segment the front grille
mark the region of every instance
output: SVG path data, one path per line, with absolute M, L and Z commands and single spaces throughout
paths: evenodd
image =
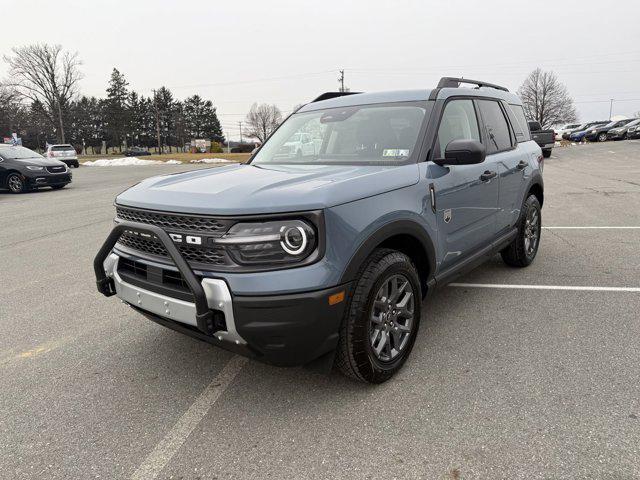
M 220 266 L 225 266 L 233 264 L 223 247 L 203 248 L 199 248 L 184 244 L 176 245 L 186 261 L 196 263 Z M 160 242 L 143 238 L 127 232 L 121 235 L 118 243 L 128 248 L 159 257 L 169 258 L 168 252 Z
M 46 169 L 49 173 L 62 173 L 66 171 L 66 167 L 64 166 L 47 166 Z
M 117 218 L 124 220 L 159 226 L 168 231 L 185 231 L 193 233 L 203 233 L 217 235 L 223 235 L 235 221 L 231 219 L 224 219 L 212 217 L 178 214 L 171 214 L 135 209 L 118 206 L 116 208 Z

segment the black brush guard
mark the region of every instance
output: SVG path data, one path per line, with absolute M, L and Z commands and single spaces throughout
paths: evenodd
M 116 294 L 115 285 L 113 279 L 108 277 L 104 269 L 104 262 L 121 236 L 126 231 L 134 231 L 148 233 L 156 236 L 165 248 L 187 284 L 195 300 L 197 329 L 208 336 L 214 332 L 214 312 L 209 309 L 204 289 L 191 268 L 167 233 L 158 226 L 127 221 L 119 221 L 112 230 L 96 256 L 93 263 L 98 291 L 108 297 Z

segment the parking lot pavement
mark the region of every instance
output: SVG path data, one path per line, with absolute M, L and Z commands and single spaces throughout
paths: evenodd
M 456 281 L 463 286 L 442 287 L 426 302 L 419 336 L 410 360 L 396 378 L 378 387 L 357 384 L 336 373 L 327 376 L 300 369 L 280 369 L 245 360 L 148 322 L 118 302 L 96 294 L 91 261 L 112 224 L 114 195 L 147 176 L 193 168 L 189 165 L 74 169 L 74 183 L 67 189 L 13 196 L 0 192 L 0 327 L 0 478 L 298 478 L 640 478 L 640 292 L 597 290 L 601 287 L 639 288 L 640 284 L 640 228 L 594 228 L 590 227 L 640 227 L 640 142 L 627 141 L 558 148 L 546 162 L 542 243 L 535 264 L 524 270 L 510 269 L 497 258 Z M 512 286 L 590 286 L 596 290 L 537 290 L 508 288 Z M 501 288 L 478 288 L 467 285 L 496 284 Z

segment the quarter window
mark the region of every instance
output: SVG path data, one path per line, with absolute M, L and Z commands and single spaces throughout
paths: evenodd
M 488 139 L 487 142 L 487 154 L 498 152 L 512 148 L 511 137 L 507 121 L 501 108 L 498 102 L 490 100 L 479 100 L 478 102 L 485 126 Z
M 477 118 L 474 106 L 472 100 L 466 99 L 462 100 L 454 100 L 447 103 L 439 126 L 436 147 L 439 151 L 435 152 L 435 158 L 443 158 L 446 147 L 452 140 L 463 139 L 470 139 L 480 141 L 480 137 Z
M 515 132 L 516 140 L 518 143 L 528 141 L 530 140 L 530 134 L 529 129 L 522 106 L 514 104 L 509 104 L 509 108 L 507 112 L 509 117 L 511 121 L 512 126 Z

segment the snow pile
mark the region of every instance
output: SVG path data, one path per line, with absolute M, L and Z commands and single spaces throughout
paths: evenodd
M 190 163 L 195 164 L 201 163 L 205 164 L 226 163 L 237 163 L 230 160 L 219 158 L 204 158 L 202 159 L 194 159 L 190 161 Z
M 140 159 L 136 157 L 123 157 L 125 158 L 105 159 L 100 159 L 93 161 L 87 161 L 82 164 L 88 166 L 104 167 L 109 166 L 121 166 L 144 165 L 154 165 L 168 163 L 163 161 L 155 160 L 148 160 Z M 180 163 L 174 160 L 173 162 Z
M 172 160 L 174 159 L 163 162 L 160 163 L 164 163 L 168 165 L 179 165 L 183 163 L 177 160 Z

